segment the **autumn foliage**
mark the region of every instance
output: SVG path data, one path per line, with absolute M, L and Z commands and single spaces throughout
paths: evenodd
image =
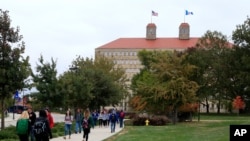
M 199 104 L 197 103 L 189 103 L 185 104 L 181 106 L 180 105 L 179 111 L 182 112 L 196 112 L 199 106 Z
M 133 110 L 139 111 L 144 110 L 147 104 L 147 102 L 143 101 L 141 96 L 133 96 L 135 97 L 131 98 L 130 105 L 135 109 Z
M 244 109 L 245 104 L 241 97 L 242 96 L 236 96 L 235 100 L 234 98 L 232 105 L 233 103 L 233 108 L 239 110 L 240 109 Z

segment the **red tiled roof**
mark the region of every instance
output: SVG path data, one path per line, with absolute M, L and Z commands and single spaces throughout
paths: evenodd
M 158 38 L 154 40 L 150 40 L 145 38 L 120 38 L 118 39 L 113 41 L 99 47 L 96 49 L 184 49 L 195 46 L 199 38 L 191 38 L 188 40 L 181 40 L 178 38 Z

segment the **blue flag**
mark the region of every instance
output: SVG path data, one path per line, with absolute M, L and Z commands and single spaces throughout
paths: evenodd
M 193 15 L 193 12 L 186 10 L 185 11 L 185 15 Z
M 18 91 L 16 91 L 14 97 L 14 99 L 18 99 L 19 98 L 19 94 Z

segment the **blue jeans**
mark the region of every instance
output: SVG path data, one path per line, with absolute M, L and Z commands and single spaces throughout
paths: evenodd
M 111 122 L 111 133 L 115 132 L 115 130 L 116 122 Z
M 121 118 L 118 118 L 120 119 L 119 123 L 120 121 L 120 128 L 124 127 L 123 126 L 123 120 L 125 119 Z
M 70 136 L 71 134 L 71 124 L 65 124 L 65 136 L 68 135 Z
M 81 127 L 82 129 L 81 122 L 82 121 L 76 121 L 75 126 L 75 130 L 76 134 L 77 132 L 81 133 Z

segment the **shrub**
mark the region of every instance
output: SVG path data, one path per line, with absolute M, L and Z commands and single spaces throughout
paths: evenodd
M 136 117 L 136 113 L 134 112 L 125 112 L 125 118 L 127 118 L 132 119 Z
M 13 140 L 18 140 L 18 135 L 17 137 L 16 131 L 14 126 L 12 126 L 5 128 L 5 129 L 0 131 L 0 139 L 5 141 L 10 140 L 8 141 Z
M 140 126 L 145 125 L 145 121 L 149 118 L 146 116 L 135 116 L 133 119 L 133 125 Z
M 146 124 L 145 122 L 148 118 L 149 122 L 149 125 L 159 126 L 166 125 L 166 124 L 172 122 L 164 115 L 155 115 L 148 117 L 150 116 L 141 115 L 143 116 L 137 116 L 131 120 L 133 120 L 133 125 L 140 126 L 142 126 Z
M 149 119 L 150 121 L 150 125 L 159 126 L 166 125 L 166 124 L 171 122 L 166 116 L 162 115 L 156 115 L 158 116 L 153 116 Z

